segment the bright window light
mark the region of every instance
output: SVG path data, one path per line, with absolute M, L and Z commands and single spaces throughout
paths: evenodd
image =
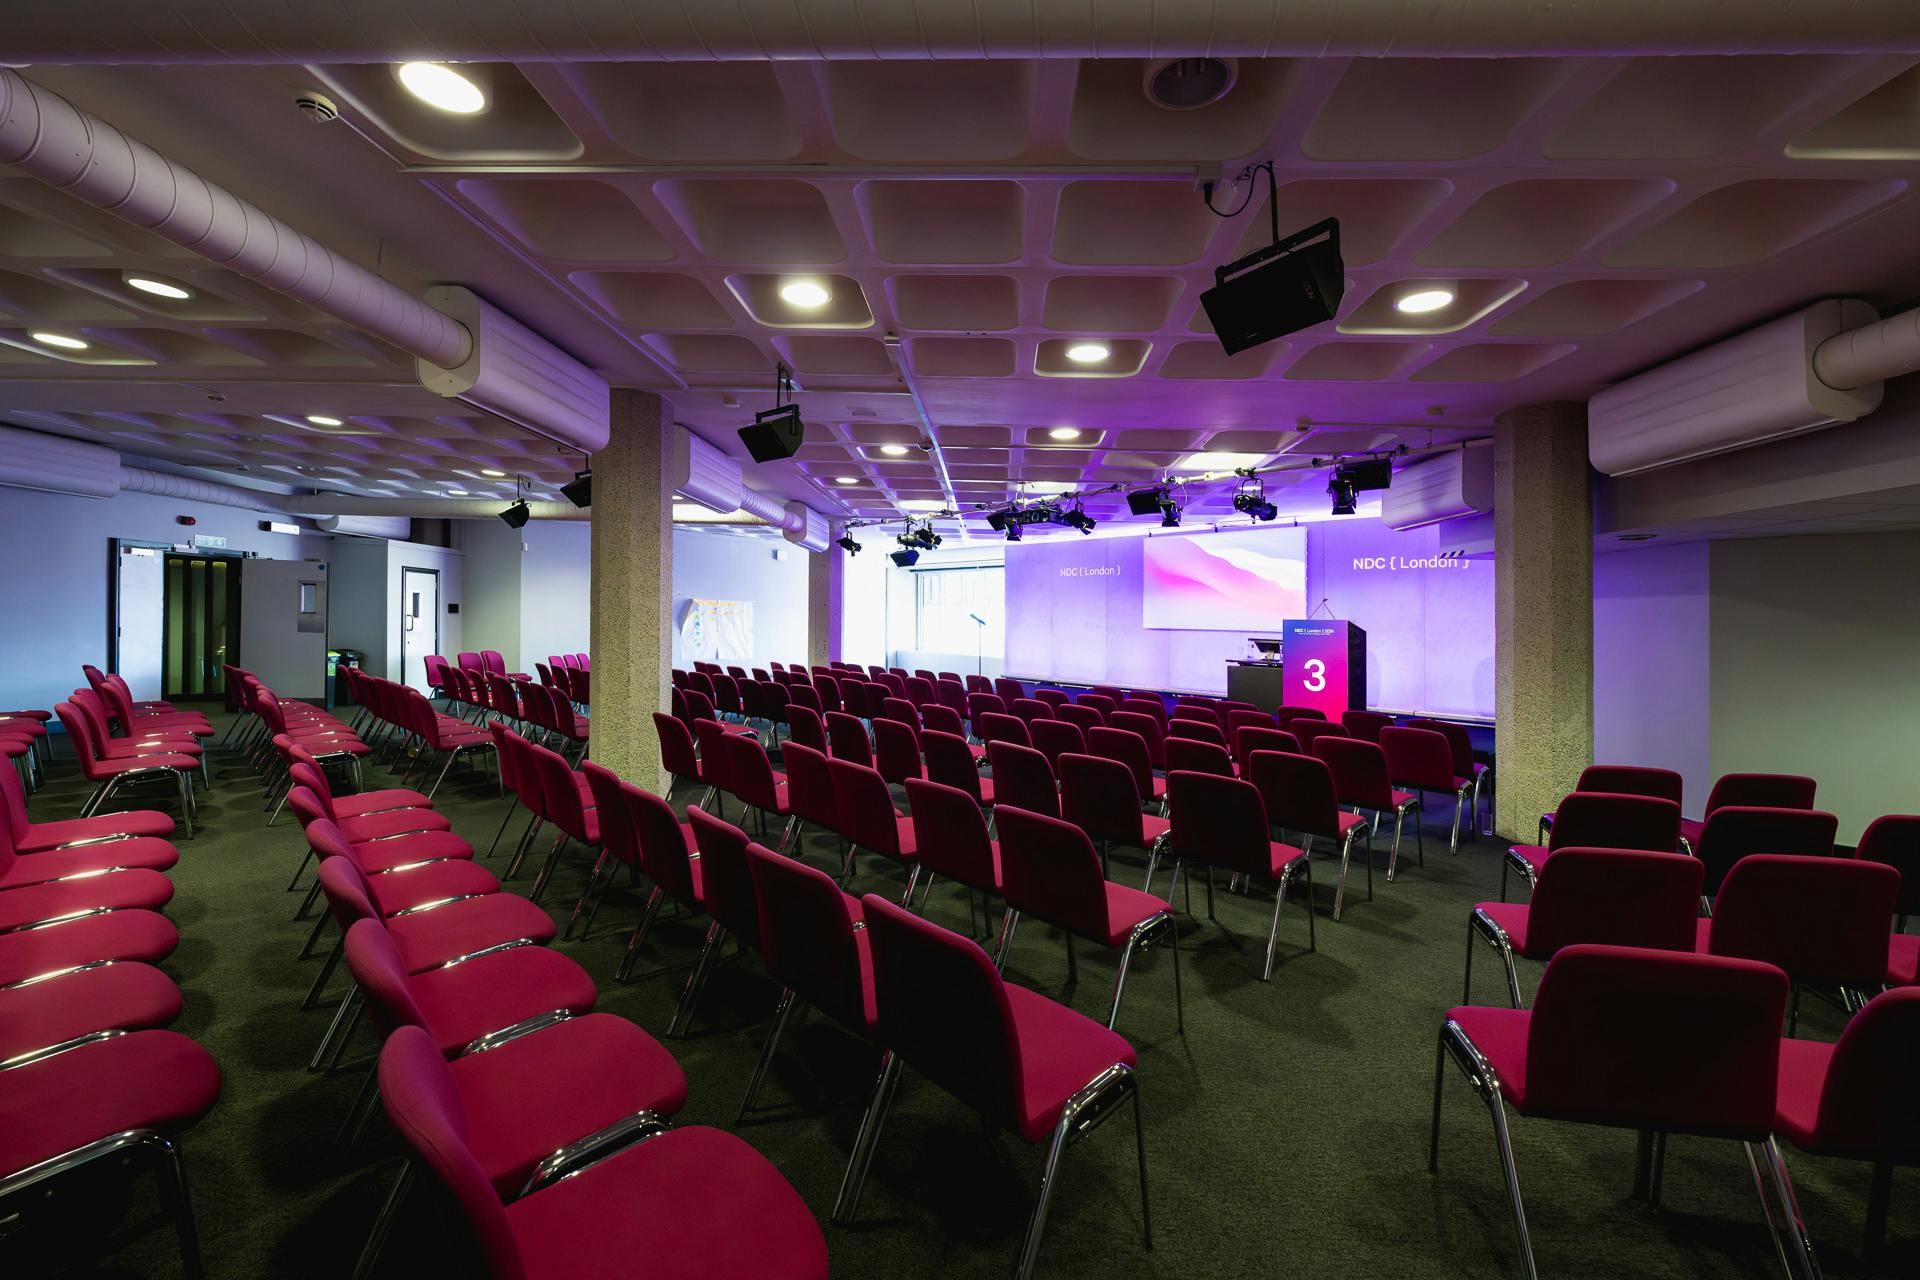
M 192 297 L 191 291 L 168 282 L 143 276 L 130 275 L 125 278 L 125 283 L 131 288 L 152 295 L 172 300 L 186 300 Z
M 1110 347 L 1104 343 L 1094 342 L 1082 342 L 1068 347 L 1065 353 L 1068 359 L 1077 363 L 1096 363 L 1108 359 L 1111 353 Z
M 1400 296 L 1394 304 L 1395 309 L 1405 314 L 1425 314 L 1439 310 L 1451 304 L 1455 299 L 1455 293 L 1450 289 L 1434 287 L 1417 289 Z
M 781 284 L 778 295 L 791 306 L 808 309 L 816 309 L 825 305 L 831 300 L 831 292 L 817 280 L 794 280 Z
M 396 74 L 403 87 L 415 97 L 433 107 L 454 114 L 473 114 L 483 111 L 487 105 L 486 96 L 477 84 L 452 66 L 431 62 L 411 62 L 400 65 Z
M 89 350 L 90 344 L 83 340 L 59 333 L 44 331 L 35 331 L 30 334 L 32 340 L 45 346 L 66 350 Z

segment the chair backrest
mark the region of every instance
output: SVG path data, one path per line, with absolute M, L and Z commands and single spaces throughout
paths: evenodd
M 1464 779 L 1473 777 L 1475 762 L 1471 736 L 1466 726 L 1457 723 L 1428 718 L 1413 718 L 1405 722 L 1405 727 L 1423 729 L 1440 733 L 1447 739 L 1453 758 L 1453 772 Z
M 505 675 L 506 671 L 506 666 L 503 655 L 499 651 L 486 650 L 481 651 L 482 669 L 486 672 Z
M 1913 1063 L 1920 1062 L 1920 987 L 1906 987 L 1877 994 L 1843 1029 L 1829 1061 L 1810 1148 L 1820 1154 L 1894 1161 L 1908 1165 L 1920 1160 L 1920 1098 L 1912 1084 Z
M 829 875 L 796 859 L 777 854 L 756 843 L 747 846 L 747 860 L 759 911 L 762 960 L 768 972 L 780 983 L 845 1027 L 863 1034 L 870 1029 L 870 1017 L 866 1002 L 857 907 Z
M 1094 838 L 1136 846 L 1144 845 L 1144 827 L 1140 796 L 1132 769 L 1120 761 L 1088 754 L 1064 753 L 1054 762 L 1060 778 L 1060 816 Z
M 717 716 L 710 695 L 699 688 L 691 686 L 681 691 L 681 695 L 686 705 L 688 718 L 693 721 L 717 721 Z
M 1106 882 L 1099 857 L 1087 834 L 1079 827 L 1062 819 L 1003 804 L 995 809 L 1001 861 L 1002 893 L 1009 907 L 1075 933 L 1105 941 L 1109 931 Z
M 829 760 L 840 820 L 839 833 L 855 845 L 897 860 L 901 857 L 896 813 L 886 781 L 876 770 L 868 766 L 837 758 Z
M 824 749 L 816 748 L 790 738 L 782 749 L 782 760 L 789 787 L 788 802 L 791 812 L 801 820 L 836 832 L 840 826 L 840 813 L 833 778 Z
M 1363 741 L 1379 743 L 1381 731 L 1395 723 L 1391 715 L 1368 710 L 1350 709 L 1341 713 L 1340 723 L 1350 736 Z
M 1155 720 L 1164 733 L 1169 720 L 1165 705 L 1156 697 L 1144 697 L 1130 696 L 1121 700 L 1118 706 L 1118 711 L 1147 716 Z
M 1445 736 L 1432 730 L 1388 725 L 1380 730 L 1377 741 L 1384 755 L 1389 776 L 1393 784 L 1412 789 L 1451 792 L 1456 787 L 1453 751 Z
M 1789 984 L 1784 973 L 1769 964 L 1723 957 L 1579 943 L 1561 950 L 1547 965 L 1527 1027 L 1526 1113 L 1593 1123 L 1757 1141 L 1772 1132 L 1775 1111 L 1780 1031 Z
M 1257 788 L 1265 805 L 1270 823 L 1282 830 L 1339 842 L 1339 807 L 1333 774 L 1325 762 L 1317 757 L 1294 753 L 1257 751 L 1250 756 L 1248 780 Z
M 966 687 L 956 679 L 943 677 L 935 683 L 935 704 L 964 721 L 968 708 Z
M 951 706 L 937 703 L 919 709 L 922 731 L 935 731 L 964 738 L 966 734 L 963 714 Z
M 865 727 L 858 718 L 840 710 L 826 713 L 825 720 L 831 756 L 837 759 L 868 766 L 872 764 L 872 747 Z
M 1028 726 L 1035 749 L 1044 754 L 1057 770 L 1058 758 L 1065 753 L 1085 754 L 1086 750 L 1084 735 L 1079 727 L 1066 721 L 1058 719 L 1033 720 Z
M 998 677 L 993 680 L 993 692 L 1010 706 L 1014 701 L 1028 696 L 1021 682 L 1007 677 Z
M 390 936 L 381 922 L 370 918 L 357 920 L 345 931 L 343 959 L 366 999 L 368 1010 L 383 1037 L 404 1026 L 430 1028 L 426 1017 L 411 993 L 404 965 Z
M 1278 722 L 1271 714 L 1255 709 L 1235 707 L 1225 710 L 1225 729 L 1231 747 L 1234 743 L 1241 728 L 1251 727 L 1271 730 L 1279 728 Z
M 1117 709 L 1119 704 L 1124 700 L 1127 695 L 1123 690 L 1116 686 L 1095 685 L 1091 687 L 1089 695 L 1082 696 L 1094 696 L 1108 699 L 1113 705 L 1113 709 Z
M 1703 869 L 1698 860 L 1673 853 L 1591 848 L 1563 848 L 1542 864 L 1539 879 L 1529 904 L 1524 956 L 1545 960 L 1565 947 L 1583 942 L 1693 952 Z
M 1862 836 L 1854 854 L 1857 858 L 1885 863 L 1895 867 L 1902 877 L 1894 911 L 1903 915 L 1920 908 L 1920 815 L 1888 815 L 1873 820 Z
M 921 736 L 927 780 L 960 790 L 969 795 L 977 806 L 983 802 L 977 763 L 967 742 L 963 735 L 930 729 Z
M 1743 858 L 1727 872 L 1716 900 L 1707 942 L 1710 953 L 1765 961 L 1784 970 L 1796 982 L 1816 982 L 1873 990 L 1885 981 L 1888 956 L 1886 929 L 1899 889 L 1899 872 L 1884 864 L 1843 858 L 1755 854 Z
M 667 772 L 678 777 L 698 779 L 701 773 L 694 739 L 685 722 L 666 713 L 655 711 L 652 715 L 659 743 L 663 766 Z
M 1622 848 L 1669 852 L 1678 850 L 1680 811 L 1676 802 L 1656 797 L 1610 793 L 1573 792 L 1559 803 L 1548 846 L 1555 850 L 1564 847 Z
M 1173 708 L 1170 717 L 1170 724 L 1184 720 L 1191 720 L 1205 723 L 1218 728 L 1221 722 L 1220 714 L 1212 703 L 1183 697 Z
M 875 768 L 889 783 L 903 783 L 907 780 L 924 776 L 920 748 L 920 737 L 913 725 L 899 720 L 883 718 L 873 722 Z
M 1087 735 L 1088 753 L 1124 764 L 1133 776 L 1136 794 L 1143 799 L 1153 795 L 1154 774 L 1146 740 L 1138 733 L 1119 727 L 1105 727 L 1089 731 Z
M 1251 782 L 1211 773 L 1176 770 L 1169 773 L 1167 789 L 1174 847 L 1182 858 L 1235 871 L 1245 871 L 1264 876 L 1271 874 L 1269 814 L 1260 792 Z
M 1146 713 L 1128 710 L 1123 703 L 1121 708 L 1108 717 L 1108 726 L 1113 729 L 1131 732 L 1140 738 L 1144 744 L 1151 767 L 1163 770 L 1166 766 L 1165 743 L 1165 727 L 1161 720 Z
M 1313 742 L 1311 753 L 1326 762 L 1333 773 L 1338 797 L 1343 805 L 1380 811 L 1392 811 L 1394 804 L 1386 756 L 1380 746 L 1373 742 L 1342 736 L 1321 735 Z
M 1233 756 L 1243 767 L 1255 751 L 1283 751 L 1297 754 L 1301 753 L 1300 744 L 1292 733 L 1273 727 L 1270 718 L 1265 726 L 1244 724 L 1236 732 L 1233 744 Z
M 716 707 L 721 713 L 738 714 L 743 710 L 738 681 L 732 675 L 713 675 L 714 693 Z M 576 680 L 576 701 L 587 701 L 578 694 L 586 687 L 588 672 L 580 671 Z
M 669 896 L 684 906 L 697 907 L 700 902 L 694 888 L 686 830 L 664 799 L 622 778 L 618 787 L 626 824 L 632 833 L 634 850 L 643 874 Z
M 841 711 L 842 707 L 838 682 L 833 676 L 823 673 L 819 673 L 812 676 L 812 686 L 820 698 L 823 711 Z
M 821 714 L 807 707 L 791 704 L 788 708 L 788 717 L 790 728 L 789 740 L 823 753 L 828 750 L 828 738 L 824 720 Z
M 919 707 L 910 700 L 888 696 L 882 700 L 880 719 L 890 720 L 913 726 L 916 730 L 922 728 L 924 724 Z
M 1164 742 L 1165 764 L 1169 777 L 1175 771 L 1204 772 L 1229 777 L 1235 776 L 1234 764 L 1224 746 L 1208 741 L 1181 736 L 1169 736 Z
M 1670 800 L 1677 804 L 1683 803 L 1683 779 L 1679 773 L 1669 769 L 1643 766 L 1595 764 L 1583 770 L 1575 787 L 1576 791 L 1648 796 Z
M 536 662 L 535 666 L 537 678 L 541 687 L 553 687 L 556 682 L 553 666 L 548 663 Z M 672 686 L 677 689 L 686 687 L 686 672 L 675 669 L 672 674 Z
M 456 659 L 458 668 L 462 672 L 469 673 L 484 671 L 484 664 L 478 653 L 468 651 L 458 652 Z
M 999 887 L 998 863 L 995 845 L 988 833 L 985 816 L 976 800 L 962 789 L 919 779 L 909 779 L 905 784 L 913 825 L 918 859 L 927 871 L 975 888 L 997 891 Z
M 1297 717 L 1284 727 L 1294 734 L 1306 752 L 1312 754 L 1316 742 L 1323 738 L 1350 738 L 1343 725 L 1323 720 L 1317 720 L 1305 717 Z
M 968 694 L 981 693 L 991 694 L 993 690 L 993 683 L 991 679 L 979 674 L 969 674 L 964 676 L 964 685 Z
M 331 822 L 321 819 L 306 827 L 306 835 L 318 859 L 316 877 L 328 902 L 329 913 L 343 932 L 359 920 L 380 918 L 363 875 L 351 858 L 336 850 L 343 850 L 346 842 Z
M 1076 702 L 1069 702 L 1056 707 L 1056 718 L 1062 722 L 1073 725 L 1083 733 L 1094 728 L 1103 727 L 1105 723 L 1105 713 L 1097 707 Z
M 701 900 L 709 915 L 744 944 L 756 950 L 760 949 L 759 908 L 748 860 L 749 836 L 739 828 L 693 806 L 687 811 L 701 859 Z
M 551 823 L 577 840 L 588 843 L 588 829 L 583 801 L 571 768 L 566 759 L 556 752 L 534 743 L 526 743 L 526 758 L 542 789 L 544 804 L 541 812 Z
M 735 760 L 724 747 L 727 731 L 715 720 L 694 720 L 692 728 L 699 749 L 702 781 L 724 792 L 735 795 L 736 781 L 732 769 Z
M 872 957 L 878 1041 L 946 1091 L 1000 1124 L 1013 1124 L 1021 1082 L 1017 1034 L 1003 980 L 988 955 L 975 943 L 870 893 L 861 902 Z
M 1037 688 L 1031 695 L 1037 700 L 1045 702 L 1057 711 L 1061 707 L 1069 704 L 1072 700 L 1065 691 L 1054 688 Z
M 480 1244 L 492 1280 L 525 1280 L 526 1273 L 519 1246 L 497 1193 L 471 1150 L 457 1087 L 448 1065 L 430 1036 L 418 1027 L 402 1027 L 389 1036 L 380 1053 L 378 1072 L 380 1096 L 389 1120 L 414 1154 L 452 1193 Z
M 1009 805 L 1050 816 L 1059 816 L 1059 802 L 1055 776 L 1048 757 L 1037 750 L 1004 740 L 992 740 L 988 747 L 988 759 L 993 775 L 996 809 Z
M 1718 808 L 1707 820 L 1694 854 L 1705 864 L 1705 893 L 1710 896 L 1717 894 L 1724 879 L 1735 864 L 1748 855 L 1758 853 L 1826 857 L 1832 854 L 1838 819 L 1831 813 L 1811 810 L 1732 805 Z
M 714 747 L 724 758 L 729 792 L 749 806 L 770 814 L 781 812 L 782 806 L 777 789 L 777 779 L 767 752 L 756 736 L 722 731 L 714 738 Z
M 1167 730 L 1168 740 L 1181 739 L 1204 742 L 1217 746 L 1224 752 L 1229 744 L 1227 738 L 1215 719 L 1209 713 L 1206 719 L 1186 718 L 1176 718 L 1170 721 Z
M 907 678 L 904 682 L 907 701 L 915 706 L 922 706 L 935 701 L 934 680 L 923 675 L 915 675 Z
M 1053 707 L 1046 702 L 1035 698 L 1016 698 L 1009 703 L 1009 712 L 1031 726 L 1035 721 L 1055 718 Z
M 974 716 L 973 723 L 975 735 L 990 747 L 995 743 L 1004 742 L 1031 748 L 1032 738 L 1027 722 L 1015 716 L 993 712 L 983 712 Z
M 1111 695 L 1097 690 L 1084 693 L 1076 700 L 1075 705 L 1093 709 L 1099 712 L 1103 719 L 1119 709 L 1121 698 L 1117 693 Z
M 1702 819 L 1709 818 L 1721 808 L 1732 806 L 1812 810 L 1818 785 L 1815 779 L 1801 775 L 1754 773 L 1730 773 L 1718 778 L 1710 793 Z
M 1325 713 L 1316 708 L 1312 708 L 1282 705 L 1276 709 L 1275 716 L 1278 727 L 1292 731 L 1293 721 L 1301 719 L 1326 720 Z
M 594 761 L 582 761 L 581 773 L 586 777 L 596 813 L 602 845 L 606 852 L 633 868 L 640 865 L 637 835 L 620 791 L 621 779 L 610 770 Z
M 998 695 L 987 691 L 974 691 L 969 693 L 967 701 L 967 718 L 976 724 L 981 716 L 988 713 L 1006 714 L 1006 703 Z

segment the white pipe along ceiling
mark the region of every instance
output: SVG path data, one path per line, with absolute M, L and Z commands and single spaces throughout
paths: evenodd
M 1420 4 L 1397 0 L 1304 4 L 1297 0 L 1213 0 L 1208 4 L 1142 0 L 989 0 L 969 4 L 847 3 L 843 0 L 740 0 L 726 4 L 655 0 L 462 0 L 453 24 L 445 0 L 385 0 L 377 4 L 262 4 L 239 0 L 92 0 L 79 23 L 72 0 L 7 0 L 5 54 L 16 63 L 361 63 L 410 60 L 521 62 L 784 59 L 1315 56 L 1361 57 L 1850 52 L 1920 49 L 1920 7 L 1911 0 L 1591 0 L 1478 0 Z

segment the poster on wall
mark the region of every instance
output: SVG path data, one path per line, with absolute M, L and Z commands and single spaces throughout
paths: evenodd
M 683 660 L 743 664 L 750 660 L 753 650 L 753 603 L 748 601 L 692 598 L 681 628 Z

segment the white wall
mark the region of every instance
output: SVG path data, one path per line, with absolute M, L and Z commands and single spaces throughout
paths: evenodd
M 522 533 L 531 532 L 533 525 L 516 531 L 497 519 L 453 521 L 454 541 L 466 555 L 464 572 L 466 597 L 462 604 L 463 634 L 475 649 L 498 649 L 511 672 L 532 671 L 523 662 L 521 635 Z
M 435 570 L 439 575 L 440 653 L 449 657 L 468 647 L 464 639 L 464 605 L 461 613 L 449 613 L 449 604 L 462 604 L 464 592 L 464 554 L 457 549 L 402 542 L 388 542 L 383 605 L 385 641 L 384 661 L 373 669 L 392 680 L 403 681 L 425 690 L 424 662 L 418 670 L 402 671 L 403 569 L 408 568 Z
M 1598 762 L 1671 768 L 1684 775 L 1686 800 L 1695 814 L 1703 804 L 1714 777 L 1710 750 L 1709 543 L 1700 542 L 1636 547 L 1596 555 L 1593 580 L 1594 656 L 1594 759 Z
M 813 554 L 779 541 L 679 526 L 673 530 L 673 662 L 682 665 L 679 627 L 692 598 L 752 601 L 755 638 L 749 666 L 766 666 L 769 661 L 804 662 L 807 656 L 808 555 Z M 783 557 L 774 559 L 776 549 Z
M 524 549 L 520 564 L 520 607 L 519 630 L 520 665 L 510 669 L 529 672 L 552 655 L 590 652 L 591 624 L 591 526 L 585 521 L 535 521 L 519 531 Z
M 12 627 L 0 647 L 0 710 L 27 707 L 47 709 L 83 684 L 82 663 L 106 667 L 110 544 L 116 538 L 168 543 L 187 542 L 196 534 L 226 537 L 230 551 L 252 551 L 270 559 L 328 558 L 327 540 L 318 536 L 263 533 L 258 526 L 267 513 L 144 494 L 122 494 L 103 500 L 0 487 L 0 544 L 9 550 L 0 560 L 0 606 Z M 198 522 L 191 528 L 175 523 L 178 515 L 191 515 Z
M 333 535 L 327 553 L 330 564 L 328 647 L 355 649 L 367 654 L 362 666 L 373 674 L 385 674 L 388 669 L 388 651 L 394 641 L 390 636 L 386 588 L 388 551 L 382 540 Z

